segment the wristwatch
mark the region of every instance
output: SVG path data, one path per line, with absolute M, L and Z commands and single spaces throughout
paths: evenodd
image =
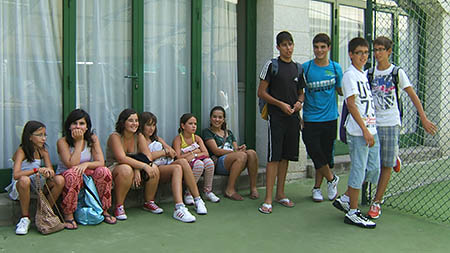
M 196 152 L 194 155 L 194 156 L 196 159 L 198 155 L 197 154 Z

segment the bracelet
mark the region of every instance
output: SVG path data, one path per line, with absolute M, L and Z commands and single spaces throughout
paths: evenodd
M 33 168 L 33 170 L 34 174 L 38 173 L 38 169 L 37 168 Z

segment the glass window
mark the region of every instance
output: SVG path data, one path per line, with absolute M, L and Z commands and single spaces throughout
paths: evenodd
M 149 0 L 144 2 L 144 111 L 149 111 L 155 114 L 158 119 L 158 134 L 166 140 L 170 144 L 177 133 L 179 125 L 179 119 L 183 113 L 190 112 L 191 102 L 191 80 L 190 76 L 191 72 L 191 0 L 169 1 L 161 1 Z
M 348 43 L 352 38 L 357 37 L 364 37 L 364 10 L 359 8 L 340 5 L 339 20 L 339 62 L 344 72 L 350 65 L 350 59 L 348 55 Z
M 55 145 L 62 126 L 61 118 L 62 112 L 62 91 L 61 87 L 62 79 L 62 0 L 23 0 L 21 1 L 0 1 L 0 8 L 1 17 L 0 22 L 1 35 L 0 52 L 1 72 L 0 85 L 1 89 L 0 98 L 0 137 L 2 144 L 0 155 L 0 168 L 12 168 L 10 160 L 21 141 L 22 128 L 28 120 L 37 120 L 45 124 L 48 137 L 47 142 L 52 160 L 57 158 Z
M 77 46 L 76 57 L 77 61 L 76 68 L 77 82 L 76 89 L 76 106 L 85 110 L 90 114 L 93 126 L 101 142 L 103 148 L 105 148 L 108 136 L 114 131 L 117 118 L 122 110 L 131 106 L 131 81 L 123 76 L 131 74 L 131 0 L 117 0 L 113 1 L 101 0 L 78 0 L 77 5 Z
M 332 37 L 332 4 L 328 3 L 316 1 L 311 1 L 309 10 L 310 26 L 309 33 L 312 43 L 312 40 L 316 34 L 321 33 L 325 33 Z M 312 59 L 314 56 L 312 49 L 310 46 L 310 55 Z
M 239 140 L 238 103 L 237 39 L 237 13 L 236 9 L 237 1 L 213 0 L 204 0 L 202 8 L 203 15 L 202 22 L 202 119 L 202 128 L 209 127 L 209 113 L 212 108 L 217 105 L 221 105 L 225 108 L 227 115 L 227 127 L 232 130 L 237 139 Z

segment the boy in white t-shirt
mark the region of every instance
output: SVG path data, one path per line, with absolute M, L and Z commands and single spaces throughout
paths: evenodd
M 380 167 L 379 144 L 376 127 L 376 120 L 372 94 L 368 80 L 363 70 L 363 68 L 367 61 L 369 53 L 368 44 L 366 40 L 362 38 L 354 38 L 349 43 L 348 49 L 352 64 L 345 72 L 342 80 L 344 97 L 346 101 L 349 113 L 345 122 L 347 134 L 347 141 L 349 148 L 351 163 L 350 173 L 348 181 L 348 187 L 346 193 L 335 200 L 332 204 L 340 210 L 346 212 L 344 222 L 348 224 L 359 226 L 365 228 L 375 228 L 376 224 L 361 214 L 361 212 L 358 208 L 358 201 L 359 193 L 364 181 L 368 181 L 374 184 L 377 184 Z
M 393 80 L 393 75 L 394 65 L 389 62 L 389 58 L 392 52 L 393 41 L 386 37 L 382 36 L 375 39 L 373 49 L 377 64 L 373 72 L 373 79 L 371 82 L 371 90 L 374 97 L 375 104 L 377 132 L 379 137 L 380 143 L 381 172 L 378 184 L 375 198 L 367 215 L 373 219 L 377 219 L 381 214 L 381 208 L 380 204 L 390 178 L 392 167 L 396 168 L 397 173 L 400 168 L 400 164 L 396 166 L 399 149 L 398 141 L 401 123 L 400 114 L 398 107 L 398 101 L 395 84 Z M 437 128 L 432 122 L 428 120 L 421 103 L 414 90 L 405 72 L 401 68 L 398 71 L 398 89 L 403 90 L 407 93 L 417 110 L 425 131 L 433 135 L 437 132 Z

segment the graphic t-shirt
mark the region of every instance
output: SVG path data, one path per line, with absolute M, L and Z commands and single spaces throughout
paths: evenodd
M 233 142 L 237 142 L 233 134 L 230 130 L 227 130 L 227 134 L 225 138 L 216 134 L 208 128 L 207 128 L 203 130 L 202 135 L 203 139 L 206 141 L 210 139 L 214 139 L 218 148 L 233 151 Z M 209 152 L 210 156 L 211 156 L 215 155 L 213 153 Z
M 371 134 L 376 134 L 376 120 L 374 104 L 373 98 L 368 80 L 365 74 L 357 69 L 352 65 L 345 71 L 342 79 L 344 98 L 346 99 L 351 96 L 355 94 L 355 103 L 360 114 L 367 128 Z M 350 113 L 349 114 L 345 124 L 347 132 L 351 135 L 356 136 L 364 136 L 361 129 Z
M 401 124 L 400 115 L 398 108 L 398 101 L 396 96 L 395 85 L 392 78 L 392 71 L 395 65 L 391 65 L 388 69 L 382 71 L 375 69 L 371 86 L 372 93 L 374 97 L 375 109 L 377 121 L 377 126 L 393 126 Z M 399 80 L 398 87 L 400 91 L 406 88 L 412 86 L 405 72 L 400 68 L 398 74 L 399 76 Z
M 331 61 L 328 65 L 323 67 L 315 64 L 314 60 L 303 63 L 303 68 L 305 72 L 306 83 L 305 94 L 305 99 L 303 107 L 303 118 L 305 122 L 322 122 L 335 120 L 339 117 L 337 106 L 335 89 L 341 87 L 342 73 L 342 69 L 338 63 Z

